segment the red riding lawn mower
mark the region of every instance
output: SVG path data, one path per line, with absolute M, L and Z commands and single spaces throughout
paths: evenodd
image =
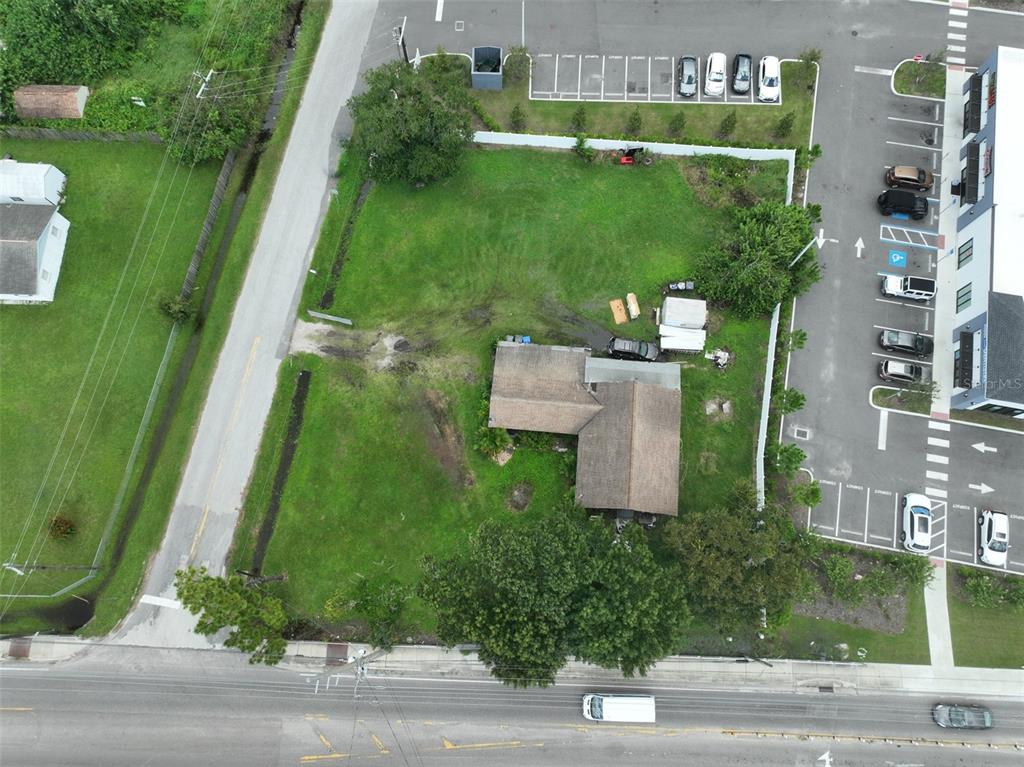
M 627 147 L 620 150 L 616 150 L 614 154 L 620 165 L 639 165 L 650 166 L 654 162 L 653 154 L 643 147 Z

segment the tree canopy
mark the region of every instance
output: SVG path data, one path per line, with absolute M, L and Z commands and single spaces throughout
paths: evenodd
M 576 508 L 527 528 L 488 522 L 481 526 L 463 551 L 443 561 L 427 560 L 420 594 L 437 610 L 439 637 L 448 644 L 477 643 L 479 658 L 504 682 L 521 686 L 550 684 L 569 656 L 611 668 L 620 668 L 625 674 L 644 673 L 651 664 L 676 648 L 689 617 L 679 578 L 657 565 L 648 547 L 643 530 L 631 524 L 617 540 L 604 524 L 588 522 Z
M 231 630 L 224 644 L 250 654 L 250 663 L 262 663 L 275 666 L 282 658 L 286 648 L 283 632 L 287 623 L 287 617 L 280 599 L 267 594 L 258 588 L 248 587 L 242 577 L 235 575 L 222 578 L 209 575 L 205 568 L 190 567 L 177 572 L 175 582 L 178 598 L 189 611 L 199 616 L 196 632 L 206 636 L 212 635 L 227 627 Z
M 468 74 L 463 63 L 455 56 L 437 55 L 423 60 L 418 71 L 403 62 L 391 62 L 365 73 L 366 91 L 349 99 L 348 105 L 357 125 L 354 142 L 368 157 L 368 174 L 376 180 L 384 181 L 400 179 L 416 183 L 433 181 L 448 176 L 457 168 L 462 152 L 473 137 L 471 122 L 472 102 L 467 86 Z
M 797 532 L 785 508 L 769 502 L 759 512 L 755 487 L 748 480 L 737 482 L 722 507 L 690 512 L 680 519 L 669 522 L 664 532 L 664 543 L 678 557 L 691 607 L 697 615 L 721 631 L 754 630 L 760 625 L 761 609 L 765 609 L 769 630 L 785 623 L 795 601 L 807 594 L 812 583 L 805 567 L 812 542 L 806 534 Z
M 761 202 L 752 207 L 736 209 L 737 231 L 717 246 L 706 251 L 697 259 L 696 278 L 701 289 L 710 300 L 730 303 L 739 316 L 748 317 L 766 314 L 785 298 L 806 290 L 819 276 L 818 265 L 812 248 L 793 268 L 791 263 L 813 236 L 810 218 L 805 208 L 774 202 Z

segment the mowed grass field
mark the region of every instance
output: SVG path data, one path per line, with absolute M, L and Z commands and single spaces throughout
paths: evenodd
M 11 153 L 18 161 L 51 163 L 67 174 L 66 203 L 60 211 L 72 222 L 54 303 L 37 306 L 0 307 L 0 534 L 4 559 L 49 565 L 90 565 L 108 519 L 172 325 L 158 306 L 160 297 L 178 293 L 219 171 L 216 164 L 181 169 L 175 176 L 172 161 L 161 179 L 145 227 L 139 228 L 165 152 L 150 144 L 0 140 L 0 153 Z M 45 594 L 82 576 L 84 571 L 35 570 L 25 577 L 0 570 L 0 591 Z M 72 520 L 76 532 L 65 540 L 51 540 L 46 529 L 57 514 Z
M 302 430 L 263 569 L 265 574 L 288 573 L 288 582 L 275 586 L 295 613 L 316 617 L 331 594 L 359 578 L 387 574 L 410 584 L 418 579 L 423 555 L 443 555 L 461 544 L 488 517 L 533 521 L 551 513 L 572 484 L 572 457 L 546 449 L 521 447 L 503 468 L 473 449 L 491 371 L 493 342 L 510 333 L 525 333 L 542 343 L 585 344 L 598 335 L 657 336 L 651 314 L 665 282 L 686 277 L 697 254 L 733 225 L 727 207 L 706 207 L 687 181 L 688 162 L 662 159 L 650 168 L 623 168 L 605 159 L 588 166 L 572 154 L 526 150 L 473 150 L 456 176 L 418 191 L 404 184 L 377 185 L 370 193 L 356 222 L 330 313 L 354 319 L 354 329 L 338 331 L 328 354 L 292 356 L 282 370 L 277 397 L 251 484 L 234 553 L 234 566 L 250 566 L 256 533 L 267 506 L 299 370 L 313 370 Z M 682 508 L 713 504 L 738 476 L 752 476 L 757 404 L 754 398 L 762 380 L 767 320 L 743 322 L 715 311 L 709 345 L 726 345 L 737 354 L 737 363 L 723 374 L 701 357 L 682 357 Z M 752 164 L 750 184 L 777 199 L 784 197 L 785 165 Z M 636 292 L 643 310 L 640 321 L 614 327 L 607 300 Z M 410 347 L 392 371 L 377 370 L 382 336 L 404 336 Z M 313 280 L 323 283 L 343 226 L 329 220 L 323 229 L 336 245 L 318 247 Z M 734 418 L 714 423 L 705 415 L 703 401 L 718 395 L 734 401 Z M 414 599 L 409 619 L 416 632 L 432 630 L 432 615 Z M 513 489 L 524 484 L 534 493 L 524 509 L 514 511 L 509 502 Z
M 956 570 L 967 570 L 959 566 L 951 573 L 947 596 L 955 665 L 964 667 L 1019 668 L 1024 667 L 1024 610 L 1008 605 L 990 608 L 974 607 L 965 600 L 957 581 Z

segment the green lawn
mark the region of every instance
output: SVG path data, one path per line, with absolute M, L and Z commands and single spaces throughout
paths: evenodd
M 992 668 L 1024 668 L 1024 611 L 1007 606 L 995 608 L 973 607 L 961 598 L 955 583 L 957 567 L 950 574 L 948 594 L 948 605 L 955 661 L 956 666 Z
M 900 64 L 896 70 L 894 80 L 894 87 L 899 94 L 923 96 L 934 98 L 944 98 L 946 69 L 943 63 L 923 61 L 919 62 L 907 61 Z
M 624 134 L 628 117 L 638 105 L 642 119 L 641 137 L 664 141 L 669 135 L 669 123 L 674 115 L 682 111 L 686 117 L 686 126 L 681 136 L 666 140 L 699 143 L 723 140 L 737 145 L 781 144 L 804 147 L 810 131 L 814 77 L 807 75 L 801 63 L 785 62 L 782 66 L 783 95 L 781 105 L 739 105 L 683 103 L 668 104 L 628 102 L 587 102 L 585 106 L 588 116 L 587 135 L 598 137 L 618 137 Z M 526 82 L 509 85 L 501 92 L 480 91 L 475 93 L 485 111 L 506 130 L 510 130 L 509 117 L 514 106 L 519 103 L 525 114 L 526 122 L 525 133 L 568 134 L 572 116 L 580 102 L 529 100 Z M 786 137 L 775 136 L 775 127 L 781 117 L 792 110 L 795 116 L 792 132 Z M 724 116 L 732 110 L 736 115 L 736 127 L 730 136 L 719 136 L 718 130 Z
M 7 556 L 53 565 L 90 565 L 111 509 L 172 326 L 158 308 L 159 297 L 178 293 L 208 205 L 218 167 L 206 165 L 174 174 L 173 163 L 162 177 L 136 249 L 132 247 L 164 155 L 163 148 L 145 144 L 0 140 L 0 153 L 10 153 L 20 161 L 52 163 L 67 174 L 66 202 L 61 212 L 72 222 L 54 303 L 44 306 L 7 306 L 0 309 L 0 359 L 4 360 L 0 388 L 0 534 Z M 0 572 L 0 591 L 23 587 L 25 593 L 46 593 L 85 574 L 79 571 L 35 571 L 23 581 L 8 571 Z M 57 513 L 72 520 L 77 530 L 69 540 L 51 541 L 45 529 Z M 21 547 L 15 546 L 24 528 L 28 534 Z M 40 545 L 30 557 L 33 539 Z
M 850 659 L 855 661 L 857 649 L 864 648 L 867 652 L 863 661 L 877 663 L 926 664 L 930 661 L 923 593 L 914 593 L 909 597 L 905 627 L 901 634 L 895 635 L 870 630 L 852 625 L 800 615 L 794 615 L 787 626 L 780 632 L 778 656 L 792 658 L 822 658 L 823 651 L 829 659 L 834 659 L 833 648 L 840 643 L 849 645 Z
M 421 556 L 449 552 L 487 517 L 533 520 L 548 514 L 570 485 L 564 456 L 547 450 L 520 449 L 503 469 L 472 448 L 496 339 L 510 333 L 530 333 L 538 342 L 585 343 L 588 332 L 613 329 L 607 300 L 634 290 L 643 308 L 643 318 L 614 332 L 650 338 L 657 333 L 646 313 L 660 301 L 660 284 L 687 275 L 694 256 L 732 224 L 726 208 L 704 207 L 685 179 L 693 161 L 662 160 L 649 168 L 622 168 L 605 161 L 587 166 L 572 154 L 522 150 L 475 150 L 454 178 L 418 191 L 404 184 L 375 185 L 358 216 L 330 313 L 353 318 L 355 326 L 346 337 L 363 350 L 382 333 L 402 334 L 412 343 L 414 368 L 382 373 L 358 354 L 321 358 L 301 354 L 285 363 L 236 542 L 233 563 L 248 566 L 267 502 L 299 369 L 313 370 L 303 428 L 263 572 L 288 572 L 288 582 L 279 589 L 294 611 L 315 616 L 329 595 L 355 578 L 384 570 L 410 584 L 418 578 Z M 733 349 L 738 361 L 724 374 L 702 358 L 683 358 L 683 504 L 708 504 L 737 477 L 752 475 L 758 389 L 763 372 L 766 320 L 744 322 L 714 313 L 710 343 Z M 341 190 L 324 227 L 302 306 L 314 306 L 323 289 L 359 181 L 343 166 Z M 783 197 L 785 167 L 769 163 L 752 165 L 750 186 Z M 719 394 L 734 401 L 733 419 L 713 425 L 704 413 L 703 400 Z M 529 482 L 535 493 L 525 512 L 513 512 L 506 503 L 512 488 Z M 417 630 L 430 632 L 433 617 L 416 601 L 410 615 Z M 445 422 L 453 426 L 454 447 L 439 446 Z

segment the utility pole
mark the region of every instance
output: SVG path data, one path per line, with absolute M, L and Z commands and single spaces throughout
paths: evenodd
M 405 35 L 405 29 L 407 21 L 407 16 L 405 16 L 400 26 L 394 27 L 392 31 L 394 40 L 398 48 L 398 52 L 403 58 L 407 65 L 410 61 L 407 50 Z
M 209 86 L 211 78 L 216 71 L 211 68 L 205 77 L 199 72 L 194 72 L 194 76 L 198 77 L 203 81 L 196 95 L 197 100 L 204 98 L 204 93 L 208 86 Z

